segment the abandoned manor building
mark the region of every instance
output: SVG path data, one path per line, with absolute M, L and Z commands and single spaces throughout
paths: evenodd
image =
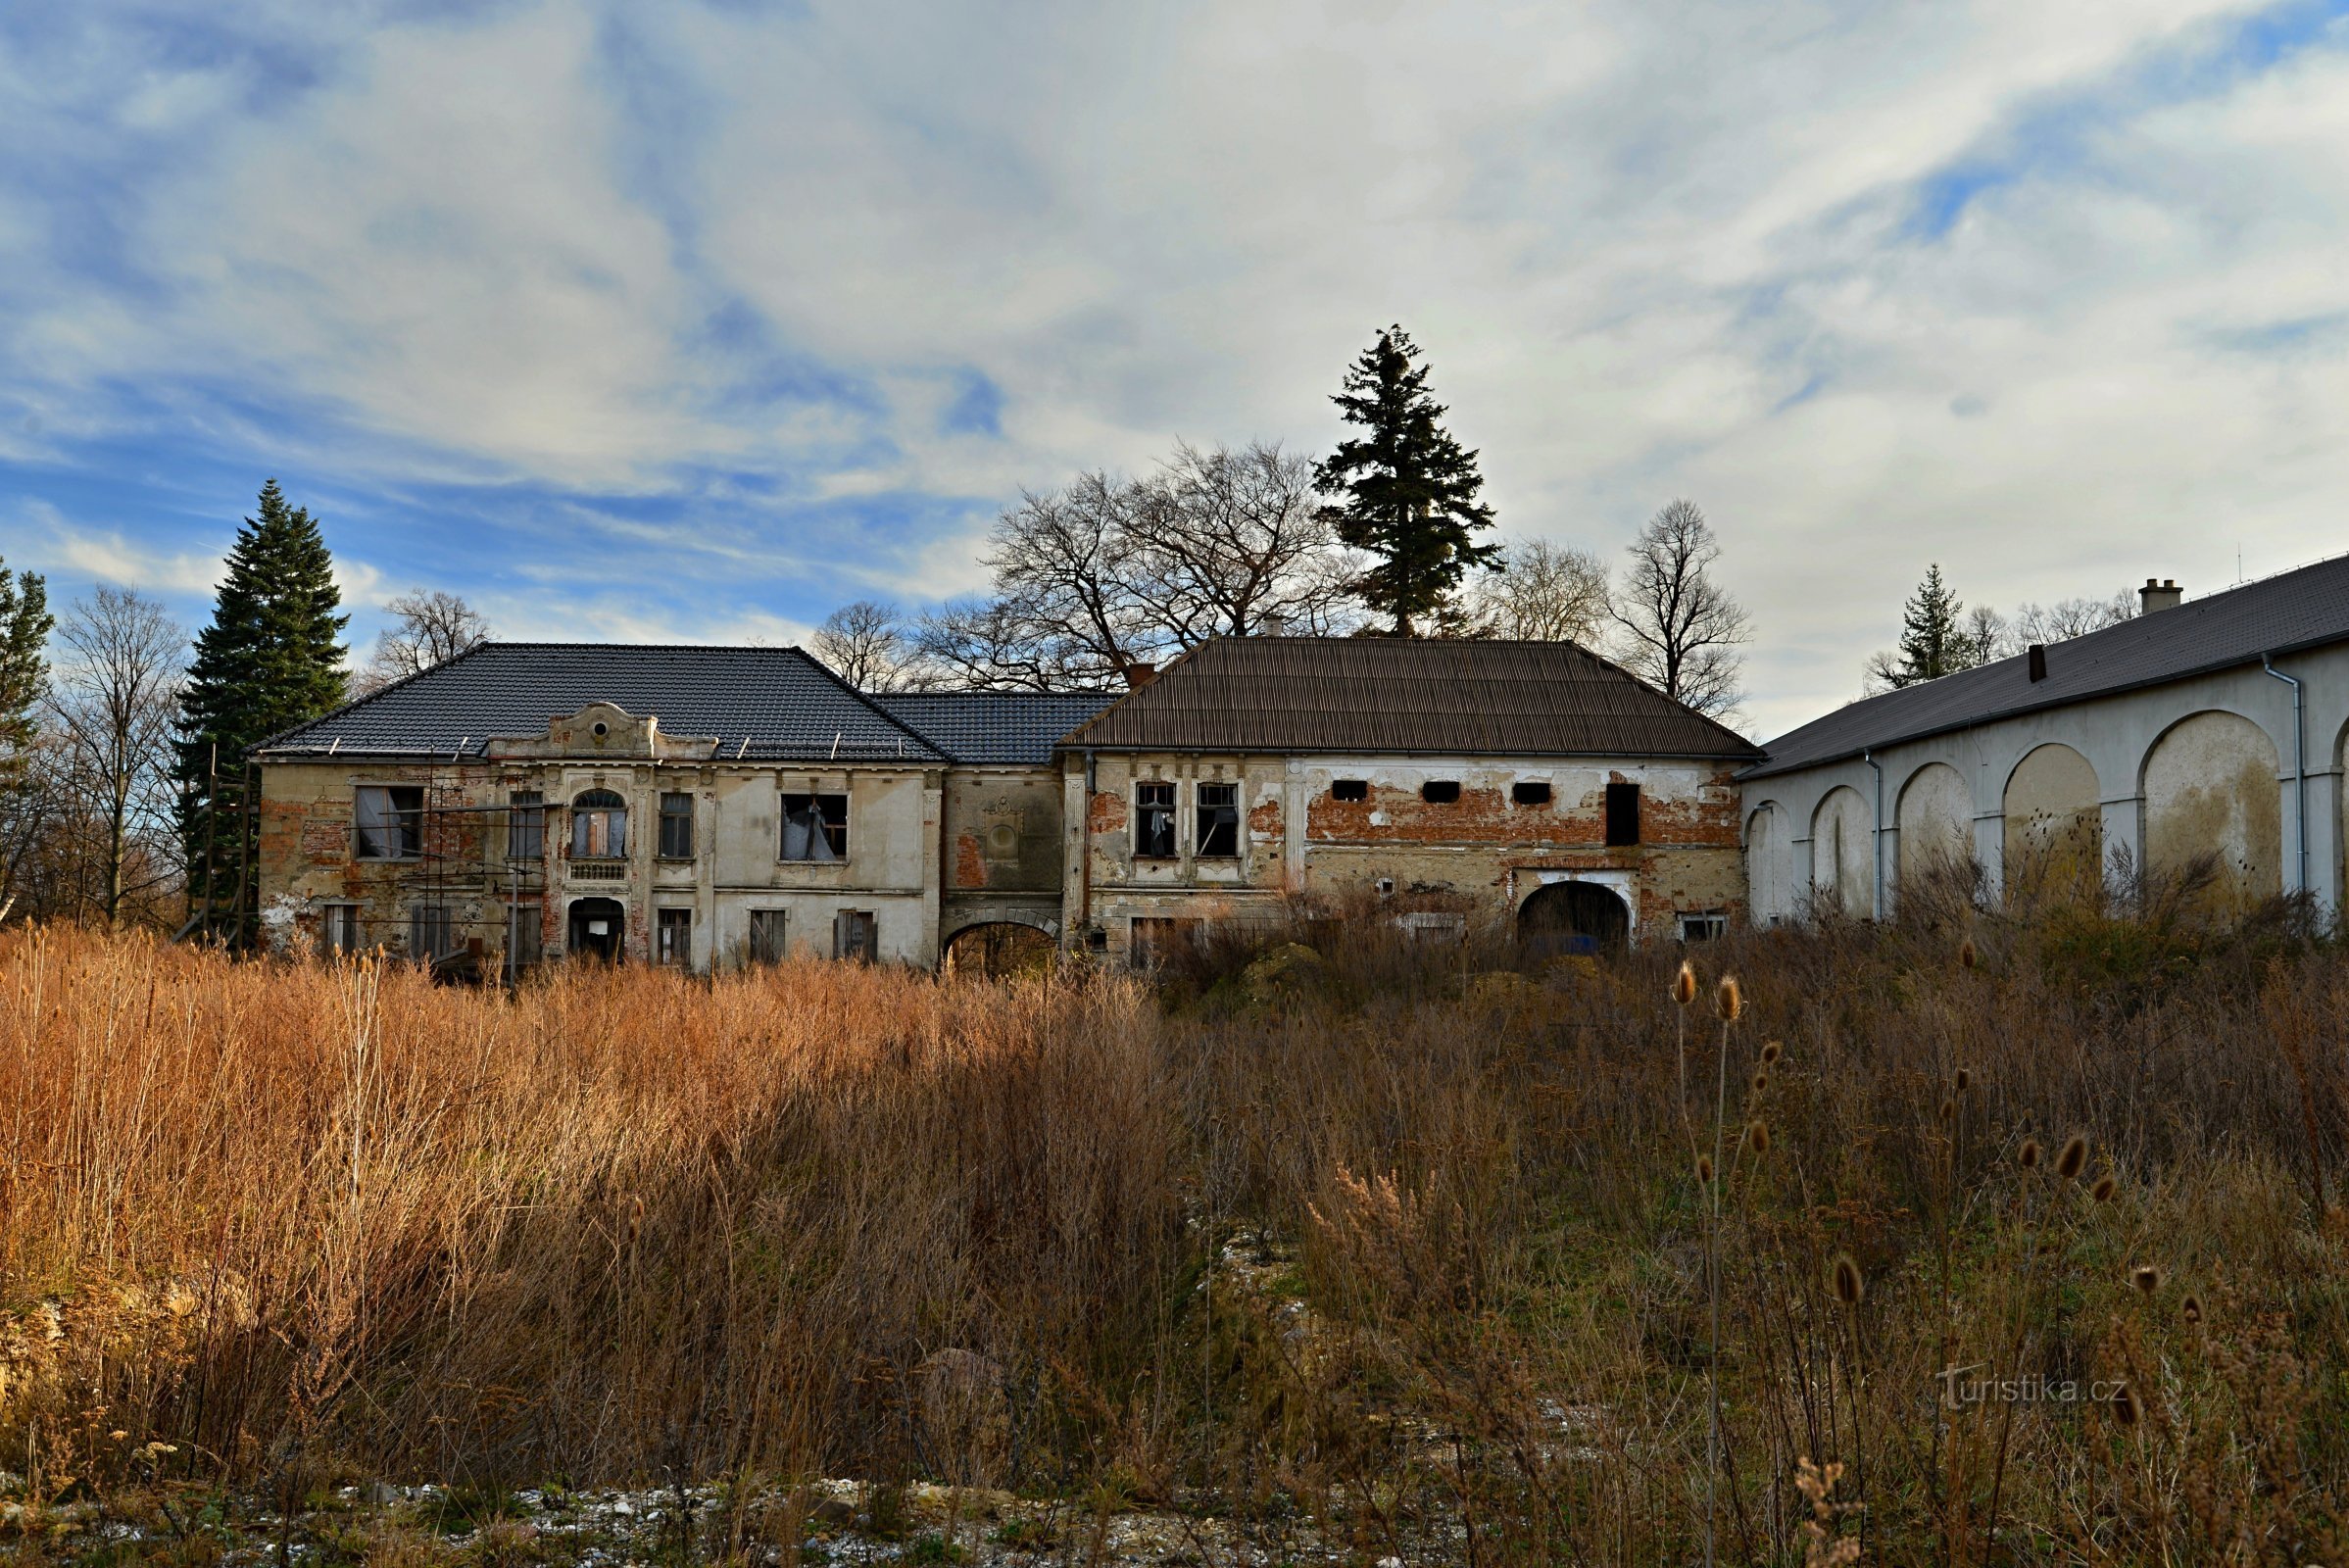
M 796 648 L 491 643 L 261 746 L 260 919 L 278 952 L 382 950 L 479 974 L 577 954 L 704 969 L 805 956 L 997 968 L 1061 946 L 1143 959 L 1203 921 L 1270 915 L 1294 898 L 1391 908 L 1405 927 L 1440 935 L 1494 924 L 1559 949 L 1632 939 L 1707 935 L 1745 914 L 1737 772 L 1762 757 L 1742 738 L 1572 644 L 1265 637 L 1209 641 L 1123 695 L 987 692 L 861 694 Z
M 1429 937 L 1492 930 L 1550 952 L 1712 935 L 1735 921 L 1779 922 L 1824 908 L 1883 917 L 1919 879 L 1952 868 L 1988 899 L 2089 890 L 2133 873 L 2193 875 L 2209 897 L 2241 905 L 2303 892 L 2322 914 L 2340 909 L 2349 834 L 2349 556 L 2196 599 L 2150 580 L 2135 619 L 1848 706 L 1759 748 L 1574 644 L 1270 637 L 1212 639 L 1121 694 L 860 693 L 796 648 L 494 643 L 476 649 L 261 746 L 260 919 L 277 952 L 383 950 L 476 975 L 580 955 L 707 969 L 805 956 L 1001 970 L 1063 948 L 1146 962 L 1212 921 L 1366 910 Z

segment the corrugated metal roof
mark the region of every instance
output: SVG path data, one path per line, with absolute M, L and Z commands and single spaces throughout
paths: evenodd
M 2262 657 L 2349 640 L 2349 555 L 2147 613 L 2098 632 L 2046 647 L 2046 678 L 2032 683 L 2025 655 L 1853 703 L 1768 743 L 1766 760 L 1744 775 L 1755 779 L 1856 756 L 1861 752 L 2030 711 L 2251 663 Z
M 322 754 L 409 758 L 480 756 L 488 738 L 543 735 L 551 721 L 597 702 L 610 702 L 633 715 L 657 715 L 664 735 L 717 738 L 717 755 L 768 760 L 945 760 L 946 755 L 796 648 L 492 642 L 269 741 L 254 750 L 269 757 Z
M 1069 731 L 1100 713 L 1114 698 L 1104 693 L 980 692 L 875 694 L 874 703 L 959 761 L 987 764 L 1049 765 L 1056 744 Z
M 1581 647 L 1568 643 L 1255 637 L 1215 639 L 1195 650 L 1066 738 L 1066 747 L 1122 750 L 1535 756 L 1752 758 L 1759 750 L 1728 728 L 1662 695 Z

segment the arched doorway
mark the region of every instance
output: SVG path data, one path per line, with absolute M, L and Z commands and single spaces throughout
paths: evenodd
M 625 914 L 619 902 L 611 898 L 592 897 L 575 900 L 569 907 L 566 950 L 572 956 L 616 963 L 624 954 Z
M 1628 941 L 1630 925 L 1629 910 L 1622 899 L 1605 885 L 1584 881 L 1565 881 L 1544 885 L 1528 898 L 1519 909 L 1517 929 L 1519 947 L 1538 956 L 1592 953 L 1620 948 Z
M 968 926 L 954 934 L 946 947 L 944 967 L 949 974 L 995 979 L 1046 971 L 1051 967 L 1056 946 L 1052 936 L 1037 927 L 1014 921 L 994 921 Z

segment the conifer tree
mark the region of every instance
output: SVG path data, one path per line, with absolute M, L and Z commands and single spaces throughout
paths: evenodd
M 1937 678 L 1981 662 L 1977 642 L 1960 619 L 1964 608 L 1942 579 L 1937 564 L 1932 564 L 1926 578 L 1904 607 L 1903 630 L 1899 646 L 1900 663 L 1893 683 L 1903 687 Z
M 345 648 L 335 640 L 350 617 L 341 614 L 329 553 L 310 513 L 288 505 L 274 478 L 260 492 L 258 516 L 245 519 L 229 557 L 212 623 L 200 631 L 180 705 L 177 741 L 182 833 L 187 843 L 190 909 L 213 911 L 213 929 L 225 937 L 248 932 L 257 895 L 248 873 L 257 805 L 242 787 L 247 749 L 283 730 L 322 715 L 343 701 Z
M 1429 367 L 1413 363 L 1419 351 L 1397 324 L 1356 358 L 1333 401 L 1347 423 L 1363 426 L 1366 434 L 1345 441 L 1316 468 L 1315 485 L 1321 493 L 1343 499 L 1325 510 L 1342 542 L 1375 556 L 1377 562 L 1354 582 L 1353 593 L 1375 612 L 1391 617 L 1394 636 L 1414 636 L 1429 619 L 1442 624 L 1465 570 L 1494 558 L 1500 547 L 1476 542 L 1476 534 L 1493 526 L 1493 511 L 1476 500 L 1483 483 L 1474 451 L 1463 449 L 1440 422 L 1446 411 L 1427 390 Z
M 55 620 L 47 607 L 44 578 L 31 572 L 16 573 L 0 563 L 0 917 L 5 917 L 17 900 L 21 870 L 32 855 L 43 829 L 43 795 L 34 764 L 34 749 L 39 736 L 38 709 L 49 687 L 45 644 Z

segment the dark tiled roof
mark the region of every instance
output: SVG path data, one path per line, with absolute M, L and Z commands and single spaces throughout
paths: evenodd
M 2349 639 L 2349 555 L 2148 613 L 2091 634 L 2046 647 L 2046 678 L 2031 682 L 2025 655 L 1851 704 L 1768 743 L 1766 760 L 1745 776 L 1759 778 L 1851 757 L 1865 751 L 2017 714 L 2256 662 L 2262 657 Z
M 657 715 L 666 736 L 717 738 L 719 756 L 776 760 L 944 760 L 944 754 L 922 736 L 905 727 L 799 649 L 683 645 L 490 643 L 256 747 L 266 757 L 334 751 L 339 755 L 414 757 L 479 755 L 487 738 L 543 735 L 550 721 L 601 700 L 637 715 Z
M 886 711 L 960 762 L 999 764 L 1049 765 L 1056 743 L 1070 731 L 1098 714 L 1115 698 L 1107 693 L 950 692 L 875 695 L 872 700 Z
M 1579 646 L 1564 643 L 1266 637 L 1213 639 L 1067 737 L 1068 747 L 1107 749 L 1536 756 L 1755 758 L 1759 749 L 1727 728 L 1659 693 Z

